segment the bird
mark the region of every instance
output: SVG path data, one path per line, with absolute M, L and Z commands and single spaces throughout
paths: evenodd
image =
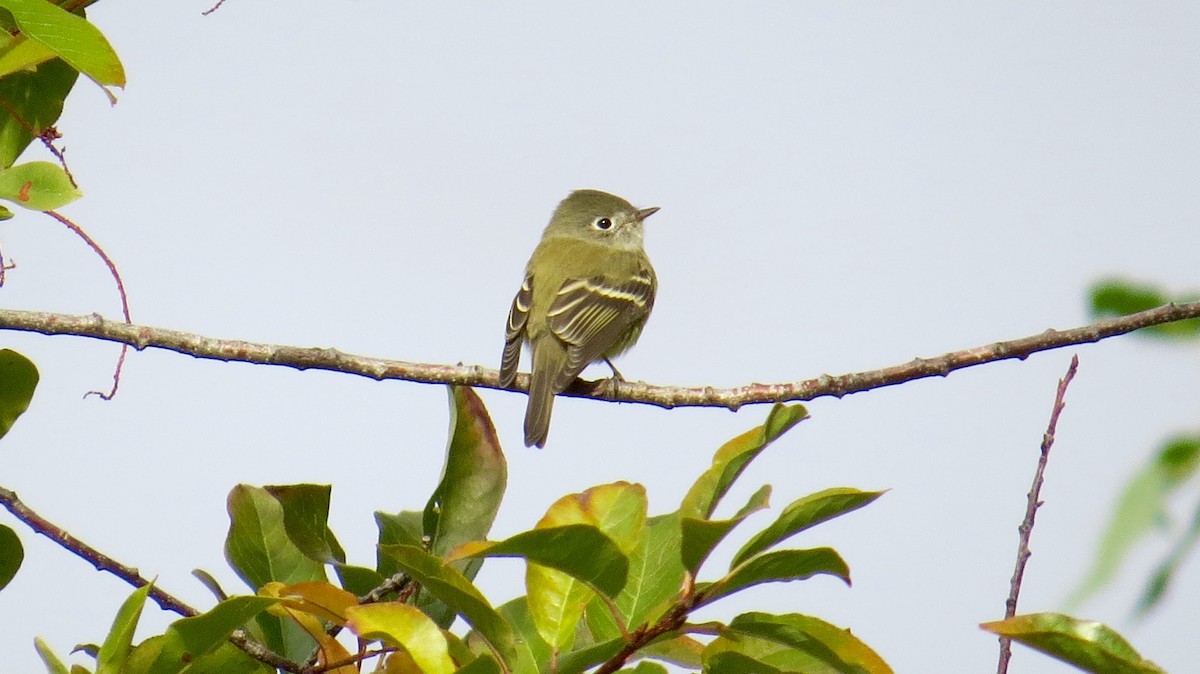
M 614 383 L 623 379 L 610 360 L 635 345 L 653 308 L 658 281 L 643 245 L 643 222 L 660 207 L 638 209 L 625 199 L 598 190 L 584 189 L 571 192 L 556 208 L 526 266 L 524 278 L 508 313 L 499 382 L 506 389 L 514 384 L 524 343 L 529 345 L 532 361 L 524 426 L 525 446 L 545 447 L 555 395 L 566 389 L 589 364 L 603 360 L 612 368 Z

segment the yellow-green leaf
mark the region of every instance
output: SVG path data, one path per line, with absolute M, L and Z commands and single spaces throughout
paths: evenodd
M 73 184 L 65 171 L 57 164 L 44 161 L 35 161 L 13 166 L 0 171 L 0 199 L 8 200 L 26 209 L 38 211 L 53 210 L 71 202 L 82 196 L 82 192 Z
M 795 613 L 780 615 L 754 612 L 740 615 L 730 622 L 727 633 L 744 635 L 776 643 L 802 652 L 822 663 L 829 671 L 850 674 L 892 674 L 892 670 L 879 655 L 849 631 L 814 617 Z
M 645 524 L 647 504 L 644 486 L 623 482 L 592 487 L 582 493 L 567 495 L 555 502 L 539 522 L 535 531 L 575 525 L 595 526 L 616 544 L 623 556 L 635 549 Z M 573 575 L 531 562 L 526 570 L 526 588 L 530 612 L 542 638 L 558 650 L 570 650 L 585 607 L 593 596 L 592 588 Z M 580 549 L 581 554 L 590 554 L 590 550 Z
M 147 597 L 152 585 L 145 585 L 135 590 L 125 601 L 120 608 L 109 632 L 97 655 L 97 667 L 96 674 L 119 674 L 124 668 L 131 649 L 132 639 Z
M 57 657 L 41 637 L 35 637 L 34 644 L 39 656 L 47 668 L 49 674 L 69 674 L 69 671 L 65 664 Z
M 1145 659 L 1118 633 L 1102 623 L 1080 620 L 1058 613 L 1041 613 L 1018 616 L 1004 620 L 981 624 L 982 628 L 1000 636 L 1006 637 L 1089 672 L 1100 674 L 1165 674 L 1163 670 L 1152 662 Z
M 69 12 L 45 0 L 0 0 L 0 6 L 10 11 L 21 33 L 51 51 L 73 67 L 100 85 L 123 87 L 126 82 L 123 67 L 115 51 L 100 31 L 84 18 Z
M 416 546 L 402 545 L 381 545 L 382 551 L 392 557 L 409 576 L 458 615 L 462 616 L 505 662 L 509 669 L 515 668 L 517 661 L 516 636 L 509 624 L 500 616 L 483 595 L 457 568 Z
M 424 674 L 453 674 L 456 668 L 449 654 L 448 643 L 440 628 L 426 615 L 414 607 L 396 602 L 386 602 L 353 607 L 347 610 L 348 619 L 347 625 L 352 632 L 363 639 L 379 639 L 404 648 Z

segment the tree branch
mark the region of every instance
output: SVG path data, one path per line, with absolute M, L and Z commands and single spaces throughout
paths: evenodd
M 1048 330 L 1037 335 L 975 347 L 876 370 L 840 375 L 826 375 L 803 381 L 772 384 L 752 384 L 731 388 L 663 386 L 637 382 L 622 382 L 619 387 L 606 386 L 608 379 L 598 382 L 576 381 L 563 395 L 655 405 L 666 408 L 685 406 L 723 407 L 734 410 L 745 404 L 812 400 L 819 397 L 836 397 L 949 373 L 964 368 L 1007 359 L 1023 359 L 1037 352 L 1097 341 L 1155 325 L 1200 317 L 1200 302 L 1173 304 L 1068 330 Z M 110 321 L 98 315 L 72 315 L 0 309 L 0 330 L 27 331 L 50 335 L 75 335 L 126 344 L 138 349 L 159 348 L 200 358 L 342 372 L 377 379 L 398 379 L 422 383 L 467 385 L 476 387 L 520 391 L 527 389 L 528 377 L 520 374 L 513 388 L 505 389 L 498 384 L 498 371 L 480 366 L 427 364 L 391 360 L 347 354 L 331 348 L 285 346 L 215 338 L 173 330 Z
M 1041 507 L 1040 494 L 1050 450 L 1053 445 L 1058 421 L 1065 404 L 1065 394 L 1078 369 L 1078 356 L 1074 354 L 1065 375 L 1058 383 L 1056 394 L 1049 421 L 1040 446 L 1040 454 L 1031 488 L 1027 496 L 1027 505 L 1025 515 L 1019 527 L 1019 542 L 1017 556 L 1013 575 L 1010 581 L 1010 592 L 1006 602 L 1005 619 L 1011 618 L 1015 616 L 1020 591 L 1026 564 L 1031 554 L 1029 543 L 1038 508 Z M 1000 650 L 997 673 L 1006 674 L 1011 656 L 1011 640 L 1006 637 L 1000 637 Z
M 99 551 L 47 520 L 24 504 L 13 491 L 0 487 L 0 504 L 34 531 L 47 537 L 65 549 L 93 565 L 97 570 L 109 572 L 133 586 L 140 588 L 151 583 L 136 569 L 125 565 Z M 252 657 L 272 667 L 298 674 L 304 671 L 301 666 L 282 657 L 247 636 L 241 630 L 237 630 L 229 637 L 229 641 Z M 152 586 L 148 595 L 163 609 L 187 617 L 198 616 L 198 611 L 156 586 Z

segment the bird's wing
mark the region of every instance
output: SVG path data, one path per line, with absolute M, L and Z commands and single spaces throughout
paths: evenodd
M 574 380 L 587 365 L 605 356 L 637 322 L 645 318 L 653 303 L 654 289 L 652 279 L 646 274 L 636 274 L 625 281 L 616 283 L 602 276 L 569 279 L 562 285 L 554 299 L 547 316 L 550 330 L 567 345 L 567 359 L 552 385 L 555 391 L 561 391 Z
M 505 340 L 500 371 L 500 384 L 506 387 L 511 386 L 517 373 L 517 368 L 519 363 L 524 332 L 533 295 L 532 284 L 532 275 L 523 280 L 521 287 L 514 299 L 507 318 Z

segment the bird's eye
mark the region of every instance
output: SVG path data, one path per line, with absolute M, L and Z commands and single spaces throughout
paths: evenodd
M 597 219 L 593 222 L 593 226 L 597 229 L 602 230 L 609 230 L 612 226 L 612 220 L 606 217 L 602 217 Z

